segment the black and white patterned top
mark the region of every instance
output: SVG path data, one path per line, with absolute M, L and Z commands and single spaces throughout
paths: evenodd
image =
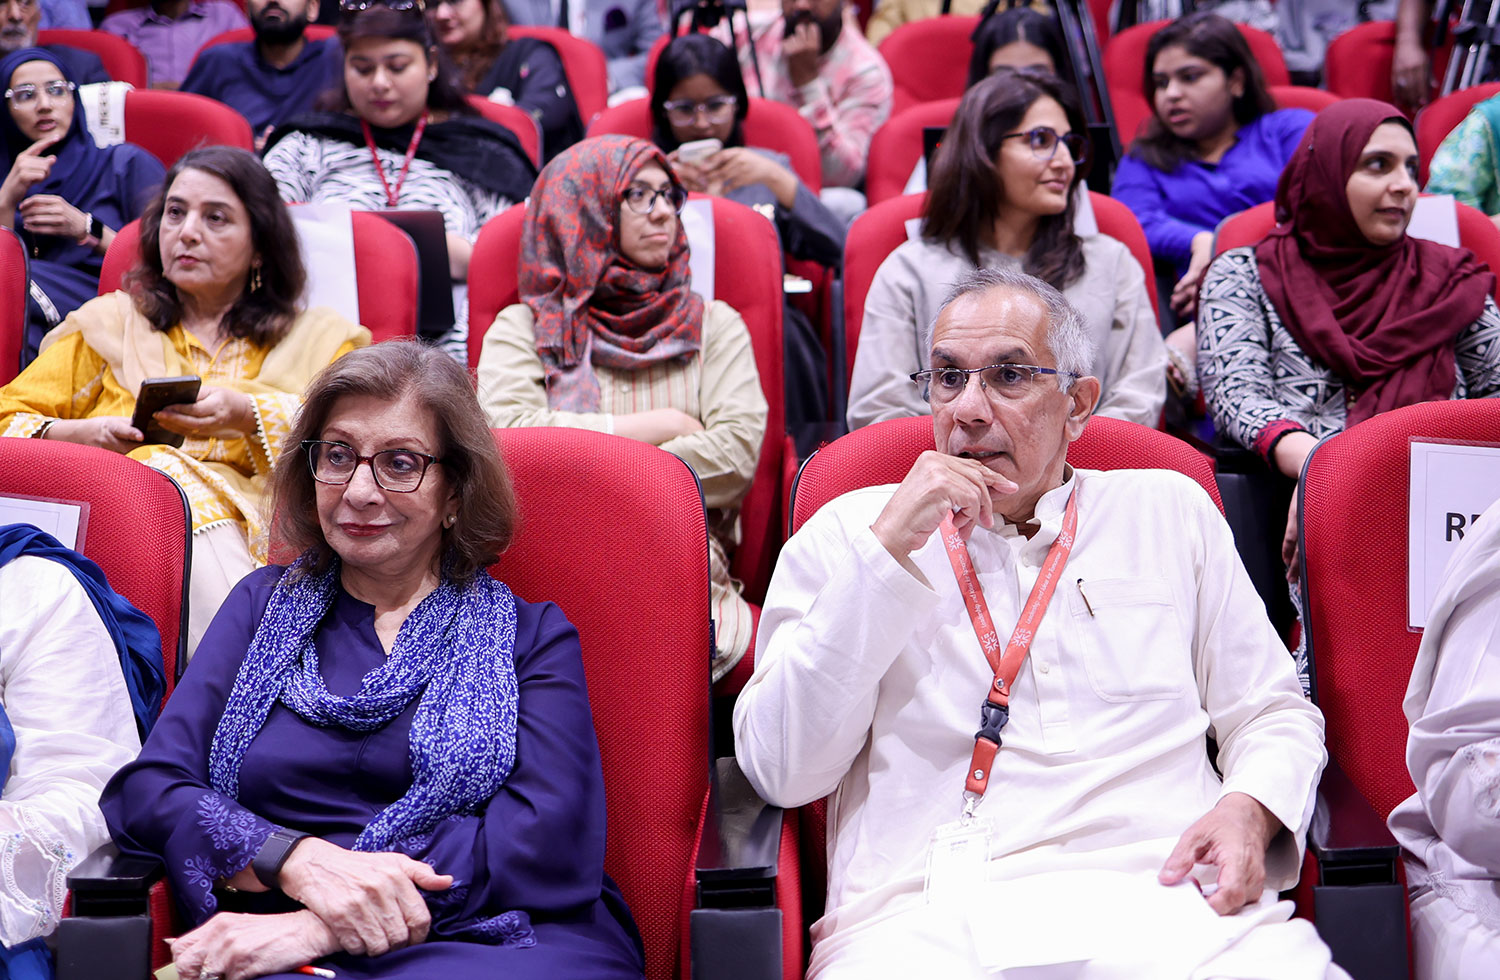
M 1198 346 L 1197 369 L 1204 396 L 1218 431 L 1244 446 L 1268 457 L 1276 438 L 1287 431 L 1306 430 L 1319 439 L 1344 429 L 1351 394 L 1342 380 L 1303 351 L 1285 327 L 1262 286 L 1253 246 L 1229 250 L 1214 260 L 1204 278 L 1197 333 Z M 1457 375 L 1453 398 L 1500 397 L 1500 311 L 1489 297 L 1479 319 L 1455 339 Z
M 282 199 L 287 202 L 339 204 L 357 210 L 381 210 L 387 208 L 387 194 L 365 146 L 294 131 L 283 137 L 266 153 L 263 163 L 277 182 Z M 473 243 L 484 223 L 514 203 L 501 194 L 489 191 L 425 159 L 414 158 L 399 193 L 398 207 L 411 210 L 437 210 L 443 215 L 446 231 Z M 467 296 L 456 297 L 456 324 L 439 342 L 441 346 L 467 365 Z M 393 190 L 404 162 L 404 153 L 381 148 L 376 151 Z

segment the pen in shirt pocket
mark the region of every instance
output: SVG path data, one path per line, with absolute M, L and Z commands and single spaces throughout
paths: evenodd
M 1084 580 L 1080 576 L 1077 580 L 1077 587 L 1088 611 L 1091 617 L 1095 617 L 1095 613 L 1084 589 Z

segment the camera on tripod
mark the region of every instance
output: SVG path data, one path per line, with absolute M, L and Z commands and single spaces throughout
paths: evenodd
M 711 30 L 716 27 L 727 17 L 731 18 L 737 12 L 747 15 L 747 8 L 745 0 L 674 0 L 672 7 L 672 23 L 675 29 L 685 15 L 691 14 L 690 31 L 694 32 Z

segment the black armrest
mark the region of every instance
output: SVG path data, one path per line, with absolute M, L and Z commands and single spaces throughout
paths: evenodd
M 70 917 L 63 919 L 56 932 L 56 980 L 92 980 L 106 976 L 130 980 L 149 979 L 151 931 L 149 899 L 152 886 L 164 875 L 163 864 L 153 859 L 117 854 L 113 845 L 105 845 L 85 858 L 67 877 L 73 903 Z
M 164 866 L 156 859 L 118 854 L 112 844 L 107 844 L 89 855 L 68 875 L 67 882 L 73 898 L 72 912 L 73 916 L 119 916 L 144 914 L 148 911 L 150 888 L 164 876 Z
M 710 797 L 695 870 L 697 906 L 690 914 L 691 980 L 782 980 L 785 950 L 783 914 L 775 901 L 783 812 L 758 797 L 733 758 L 717 759 L 711 780 Z M 791 926 L 801 930 L 800 921 Z
M 782 810 L 767 803 L 758 796 L 732 757 L 717 759 L 710 787 L 710 798 L 695 871 L 699 908 L 773 907 L 783 818 Z
M 1330 948 L 1334 962 L 1359 980 L 1408 980 L 1407 912 L 1405 890 L 1398 877 L 1400 849 L 1386 826 L 1346 774 L 1331 760 L 1318 786 L 1308 845 L 1318 864 L 1318 879 L 1313 888 L 1313 916 L 1318 932 Z
M 1401 851 L 1386 824 L 1338 765 L 1330 760 L 1319 784 L 1309 835 L 1309 846 L 1320 865 L 1320 885 L 1387 884 L 1397 882 L 1397 864 Z

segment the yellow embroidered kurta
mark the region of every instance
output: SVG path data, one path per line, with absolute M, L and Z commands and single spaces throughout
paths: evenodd
M 115 292 L 89 301 L 44 338 L 41 355 L 0 392 L 0 436 L 31 437 L 49 420 L 132 415 L 140 382 L 148 377 L 199 375 L 205 385 L 229 388 L 250 395 L 258 424 L 252 437 L 229 439 L 188 437 L 181 448 L 144 444 L 127 455 L 170 475 L 183 489 L 190 501 L 194 532 L 227 521 L 241 525 L 252 543 L 262 539 L 259 505 L 273 461 L 277 458 L 308 383 L 321 369 L 346 352 L 369 343 L 369 332 L 324 307 L 300 313 L 285 337 L 271 349 L 234 337 L 212 352 L 178 324 L 165 333 L 152 329 L 125 292 Z

